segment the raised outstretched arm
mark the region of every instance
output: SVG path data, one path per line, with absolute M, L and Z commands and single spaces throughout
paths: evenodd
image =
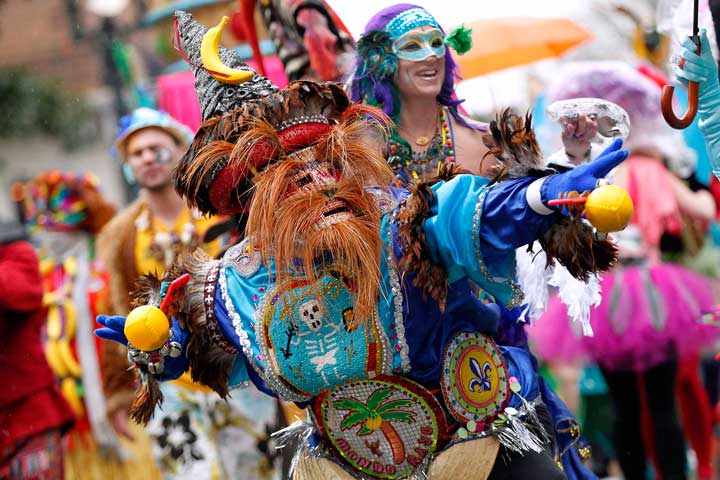
M 515 275 L 514 268 L 514 249 L 538 239 L 556 222 L 561 218 L 559 207 L 549 207 L 548 202 L 559 197 L 561 193 L 574 191 L 581 192 L 594 190 L 599 179 L 603 178 L 614 168 L 627 158 L 628 152 L 621 149 L 623 143 L 618 139 L 596 160 L 579 166 L 568 172 L 539 178 L 529 177 L 510 180 L 488 187 L 484 179 L 470 175 L 460 175 L 447 182 L 439 183 L 432 187 L 436 197 L 430 216 L 426 221 L 423 228 L 431 255 L 447 269 L 449 282 L 467 276 L 504 301 L 512 294 L 510 284 Z

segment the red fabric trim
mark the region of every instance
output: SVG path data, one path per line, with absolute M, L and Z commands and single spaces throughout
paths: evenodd
M 712 174 L 709 188 L 717 206 L 720 207 L 720 181 Z M 720 208 L 717 209 L 716 219 L 720 221 Z
M 260 141 L 253 149 L 248 161 L 225 166 L 216 176 L 209 189 L 208 195 L 210 202 L 220 214 L 232 214 L 245 212 L 248 206 L 240 203 L 237 192 L 237 187 L 247 179 L 250 173 L 249 164 L 258 172 L 276 158 L 278 153 L 271 143 L 266 141 Z M 278 132 L 278 138 L 283 151 L 289 153 L 308 146 L 315 142 L 321 137 L 327 135 L 333 127 L 323 122 L 307 122 L 286 128 Z
M 224 167 L 215 177 L 209 189 L 208 195 L 210 202 L 219 213 L 228 215 L 243 212 L 243 207 L 239 202 L 235 194 L 235 188 L 239 182 L 235 179 L 241 179 L 247 176 L 248 169 L 245 164 L 236 165 Z
M 291 152 L 308 146 L 321 137 L 328 134 L 332 128 L 329 124 L 321 122 L 308 122 L 286 128 L 278 132 L 278 136 L 283 150 L 287 152 Z
M 654 83 L 661 89 L 666 85 L 672 84 L 671 83 L 668 78 L 659 70 L 653 66 L 648 64 L 642 64 L 636 68 L 638 72 L 642 74 L 648 78 Z
M 61 480 L 65 478 L 64 474 L 62 434 L 58 429 L 51 429 L 40 433 L 18 445 L 16 449 L 3 450 L 0 456 L 0 478 L 48 480 Z

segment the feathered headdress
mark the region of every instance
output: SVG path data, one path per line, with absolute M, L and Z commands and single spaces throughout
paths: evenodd
M 189 203 L 206 213 L 230 213 L 247 212 L 253 191 L 253 179 L 255 175 L 288 154 L 311 145 L 330 132 L 350 106 L 350 102 L 343 90 L 337 85 L 298 81 L 279 91 L 268 79 L 255 73 L 249 81 L 237 85 L 227 84 L 213 76 L 203 64 L 200 51 L 202 41 L 208 30 L 195 21 L 188 12 L 176 12 L 180 45 L 193 67 L 196 78 L 195 84 L 201 106 L 203 122 L 177 170 L 176 187 Z M 220 48 L 219 58 L 230 68 L 252 71 L 234 52 Z M 350 114 L 343 119 L 353 118 Z
M 86 230 L 92 233 L 98 233 L 103 226 L 114 216 L 115 209 L 100 193 L 97 178 L 91 175 L 80 175 L 57 171 L 49 171 L 38 175 L 30 182 L 23 186 L 24 198 L 21 199 L 26 222 L 31 229 L 66 231 Z
M 293 82 L 281 90 L 243 64 L 232 51 L 220 49 L 221 66 L 238 72 L 253 72 L 249 82 L 230 85 L 203 63 L 202 44 L 208 32 L 185 12 L 177 12 L 179 43 L 193 67 L 204 120 L 176 172 L 176 188 L 191 205 L 206 213 L 248 213 L 246 230 L 266 261 L 274 260 L 279 282 L 297 271 L 297 258 L 301 261 L 305 275 L 311 280 L 324 268 L 317 260 L 327 258 L 356 274 L 356 318 L 368 318 L 375 301 L 379 280 L 379 212 L 371 195 L 364 190 L 366 185 L 391 184 L 392 173 L 381 154 L 382 137 L 390 121 L 376 108 L 351 103 L 343 89 L 336 85 L 303 81 Z M 379 126 L 380 138 L 369 134 L 368 126 Z M 296 201 L 298 191 L 305 195 L 302 203 Z
M 184 55 L 191 66 L 195 77 L 195 87 L 201 108 L 202 117 L 203 121 L 237 109 L 247 102 L 264 97 L 278 89 L 266 78 L 256 73 L 233 51 L 219 46 L 218 51 L 219 61 L 229 69 L 235 69 L 249 72 L 253 74 L 250 79 L 238 84 L 231 84 L 220 81 L 212 74 L 216 74 L 210 66 L 206 65 L 202 58 L 201 49 L 204 38 L 208 32 L 207 28 L 195 21 L 190 13 L 178 10 L 175 14 L 177 25 L 177 39 Z

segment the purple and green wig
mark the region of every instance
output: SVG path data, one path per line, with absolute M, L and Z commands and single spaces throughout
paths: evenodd
M 397 123 L 401 106 L 398 92 L 394 82 L 394 75 L 397 70 L 398 60 L 392 49 L 392 42 L 409 31 L 426 25 L 437 28 L 445 33 L 433 16 L 422 7 L 411 4 L 396 4 L 380 11 L 370 19 L 358 43 L 358 56 L 355 70 L 349 81 L 350 99 L 379 107 Z M 458 68 L 450 53 L 448 45 L 453 47 L 460 54 L 465 53 L 471 47 L 469 30 L 460 27 L 445 38 L 445 75 L 442 87 L 437 99 L 440 104 L 449 108 L 452 115 L 463 125 L 467 125 L 458 112 L 457 106 L 463 101 L 456 98 L 454 86 L 456 81 L 460 79 Z

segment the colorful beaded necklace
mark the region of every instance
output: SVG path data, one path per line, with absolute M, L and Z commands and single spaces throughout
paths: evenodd
M 454 141 L 452 127 L 447 117 L 446 108 L 440 108 L 438 123 L 435 133 L 426 150 L 419 152 L 414 152 L 408 142 L 399 135 L 396 129 L 393 130 L 388 142 L 389 157 L 388 162 L 403 183 L 407 183 L 429 178 L 436 175 L 440 166 L 446 161 L 451 162 L 455 161 Z
M 156 231 L 156 226 L 154 216 L 147 206 L 144 206 L 141 212 L 135 220 L 135 226 L 138 232 L 148 232 L 151 240 L 149 248 L 149 254 L 158 262 L 168 268 L 171 266 L 177 254 L 182 251 L 187 252 L 191 252 L 200 245 L 201 239 L 197 228 L 196 223 L 202 216 L 197 212 L 193 210 L 190 213 L 190 221 L 183 224 L 179 232 L 173 230 L 174 226 L 165 231 Z

